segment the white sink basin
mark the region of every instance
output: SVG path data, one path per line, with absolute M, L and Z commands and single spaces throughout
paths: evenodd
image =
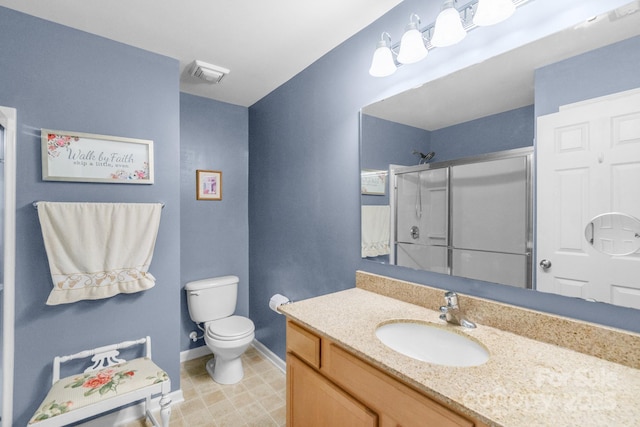
M 486 348 L 477 342 L 460 334 L 446 330 L 440 327 L 424 323 L 410 322 L 394 322 L 379 326 L 376 330 L 376 335 L 383 344 L 398 352 L 415 359 L 435 364 L 458 367 L 467 367 L 481 365 L 489 359 L 489 354 Z

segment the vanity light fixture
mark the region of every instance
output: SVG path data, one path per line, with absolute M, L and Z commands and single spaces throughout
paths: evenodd
M 371 65 L 369 70 L 369 74 L 375 77 L 385 77 L 394 73 L 397 68 L 393 57 L 393 53 L 391 49 L 391 37 L 387 32 L 383 32 L 375 50 Z
M 422 33 L 419 29 L 420 19 L 418 15 L 412 14 L 409 22 L 401 39 L 400 48 L 397 59 L 399 63 L 406 64 L 410 64 L 415 63 L 425 58 L 428 53 Z
M 393 74 L 397 67 L 418 62 L 427 56 L 428 51 L 436 47 L 446 47 L 457 43 L 465 37 L 468 32 L 479 26 L 485 26 L 499 23 L 511 16 L 516 8 L 532 0 L 472 0 L 466 4 L 462 10 L 457 10 L 454 5 L 456 0 L 444 0 L 443 6 L 434 23 L 420 29 L 420 19 L 418 15 L 412 14 L 403 34 L 400 43 L 392 44 L 390 35 L 386 32 L 382 32 L 382 39 L 377 43 L 370 69 L 369 74 L 375 77 L 384 77 Z
M 454 6 L 454 0 L 446 0 L 443 5 L 442 9 L 436 19 L 434 33 L 430 43 L 435 47 L 444 47 L 453 45 L 461 41 L 467 34 L 463 26 L 463 23 L 459 12 Z M 462 13 L 466 14 L 466 10 Z
M 473 23 L 478 26 L 487 26 L 496 24 L 505 20 L 511 16 L 515 11 L 516 7 L 512 0 L 479 0 L 475 15 L 474 14 Z

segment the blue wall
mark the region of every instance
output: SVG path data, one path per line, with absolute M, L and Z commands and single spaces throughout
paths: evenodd
M 431 148 L 436 154 L 435 160 L 440 161 L 451 160 L 494 152 L 525 147 L 533 145 L 534 133 L 534 107 L 531 105 L 451 126 L 431 132 Z
M 361 144 L 360 161 L 362 169 L 388 170 L 389 164 L 408 166 L 413 166 L 418 164 L 420 157 L 413 154 L 414 150 L 427 154 L 430 150 L 430 142 L 431 136 L 429 131 L 362 114 L 361 119 Z M 362 195 L 362 205 L 389 205 L 389 180 L 387 180 L 387 187 L 384 196 L 378 195 Z
M 179 69 L 177 61 L 25 15 L 0 7 L 0 93 L 0 105 L 16 107 L 18 114 L 17 128 L 16 299 L 14 425 L 25 425 L 43 398 L 50 384 L 52 357 L 84 349 L 148 335 L 152 336 L 155 361 L 171 375 L 174 389 L 179 387 L 180 284 L 180 230 Z M 157 279 L 155 287 L 145 292 L 51 307 L 44 305 L 52 285 L 36 210 L 31 205 L 36 200 L 60 201 L 165 202 L 159 232 L 150 271 Z M 40 128 L 47 128 L 154 140 L 156 182 L 152 185 L 140 185 L 43 182 L 41 178 Z
M 431 151 L 431 132 L 417 128 L 362 114 L 362 123 L 361 168 L 386 170 L 389 164 L 412 166 L 418 164 L 420 157 L 413 154 L 413 150 L 425 153 Z M 432 161 L 439 161 L 435 157 Z
M 510 20 L 496 26 L 477 29 L 461 43 L 453 47 L 433 50 L 425 61 L 401 68 L 392 76 L 381 79 L 370 77 L 367 72 L 375 45 L 382 31 L 389 31 L 393 40 L 398 42 L 409 15 L 415 11 L 425 22 L 433 22 L 442 3 L 405 0 L 388 14 L 335 49 L 249 109 L 250 194 L 249 207 L 250 243 L 250 312 L 257 328 L 257 338 L 282 357 L 285 349 L 284 318 L 268 310 L 267 303 L 270 295 L 279 291 L 297 300 L 353 287 L 356 269 L 462 292 L 535 309 L 638 331 L 640 327 L 640 312 L 547 294 L 364 261 L 359 258 L 360 224 L 360 203 L 358 145 L 359 109 L 365 105 L 468 66 L 572 25 L 576 22 L 626 2 L 623 1 L 577 0 L 536 0 L 519 9 Z
M 538 69 L 535 74 L 535 117 L 557 112 L 559 106 L 640 87 L 640 73 L 637 68 L 640 63 L 640 35 L 632 38 Z
M 248 223 L 248 110 L 249 109 L 183 93 L 180 96 L 180 153 L 181 162 L 180 181 L 181 217 L 180 235 L 181 243 L 180 274 L 181 290 L 188 281 L 226 275 L 237 275 L 240 280 L 236 314 L 249 316 Z M 197 201 L 195 194 L 197 169 L 222 171 L 223 192 L 221 201 Z M 186 292 L 180 290 L 181 318 L 180 351 L 204 345 L 203 339 L 193 343 L 188 337 L 189 332 L 195 330 L 202 335 L 190 319 L 186 302 Z

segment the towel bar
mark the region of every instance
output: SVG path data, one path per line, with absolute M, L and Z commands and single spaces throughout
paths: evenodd
M 35 209 L 37 209 L 39 201 L 34 201 L 32 204 Z M 161 203 L 163 209 L 165 207 L 165 203 Z

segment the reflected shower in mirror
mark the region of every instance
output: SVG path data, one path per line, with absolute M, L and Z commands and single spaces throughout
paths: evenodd
M 640 291 L 627 278 L 607 289 L 570 270 L 572 262 L 563 260 L 564 255 L 595 252 L 585 239 L 585 228 L 595 216 L 608 212 L 625 212 L 640 218 L 640 190 L 640 113 L 626 112 L 623 120 L 613 114 L 615 144 L 625 150 L 619 153 L 604 151 L 580 154 L 586 127 L 575 122 L 566 128 L 567 132 L 551 131 L 564 136 L 562 140 L 546 139 L 544 145 L 551 148 L 548 154 L 540 151 L 540 123 L 542 117 L 589 106 L 594 99 L 640 88 L 640 74 L 636 71 L 640 58 L 640 0 L 547 37 L 364 107 L 361 112 L 361 167 L 381 176 L 377 194 L 362 192 L 363 226 L 370 229 L 371 221 L 364 211 L 374 206 L 379 212 L 389 208 L 387 227 L 390 232 L 376 235 L 381 239 L 388 238 L 389 253 L 364 258 L 374 261 L 398 265 L 401 258 L 411 258 L 412 267 L 488 281 L 640 308 Z M 521 254 L 530 255 L 527 262 L 530 281 L 523 286 L 519 278 L 501 279 L 497 273 L 505 263 L 493 264 L 488 275 L 476 276 L 455 268 L 455 255 L 437 249 L 456 247 L 450 225 L 456 221 L 451 212 L 431 212 L 435 224 L 427 225 L 418 223 L 399 226 L 402 215 L 391 207 L 403 198 L 401 191 L 429 179 L 434 181 L 432 190 L 405 194 L 407 211 L 422 221 L 416 207 L 421 205 L 424 219 L 427 197 L 437 197 L 434 189 L 442 177 L 428 177 L 425 173 L 437 166 L 492 154 L 535 149 L 536 164 L 532 166 L 536 195 L 526 207 L 529 218 L 537 218 L 536 235 L 530 235 Z M 597 173 L 605 173 L 612 177 L 591 194 L 584 186 L 588 181 L 604 183 L 604 178 L 588 178 L 580 174 L 581 167 L 564 163 L 565 172 L 546 172 L 562 152 L 571 160 L 588 156 Z M 429 255 L 416 260 L 414 256 L 398 251 L 403 239 L 438 241 L 442 243 L 429 245 Z M 602 259 L 589 261 L 606 273 L 614 268 L 615 256 L 601 254 Z M 422 167 L 422 173 L 395 185 L 393 176 Z M 637 271 L 640 253 L 636 251 L 627 257 L 633 265 L 624 268 Z M 441 188 L 449 201 L 457 197 L 450 184 Z M 541 209 L 549 214 L 548 224 L 541 224 Z M 421 165 L 423 156 L 434 152 L 426 165 Z M 473 217 L 475 203 L 464 208 Z M 485 234 L 482 238 L 491 242 L 491 236 Z M 561 232 L 558 224 L 567 226 Z M 466 258 L 457 260 L 464 265 Z M 561 190 L 570 191 L 559 196 Z
M 391 167 L 389 176 L 390 209 L 389 262 L 396 265 L 526 288 L 531 287 L 531 223 L 529 214 L 531 203 L 531 148 L 525 148 L 447 162 L 440 162 L 407 167 Z M 363 219 L 363 237 L 369 224 Z

